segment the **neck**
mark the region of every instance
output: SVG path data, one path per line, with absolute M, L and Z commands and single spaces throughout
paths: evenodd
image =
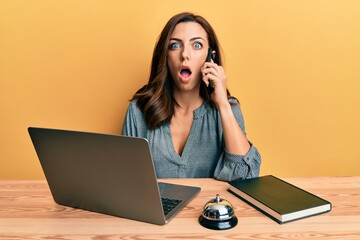
M 203 100 L 197 90 L 196 94 L 195 92 L 182 92 L 174 93 L 174 95 L 176 102 L 180 105 L 176 107 L 179 111 L 180 109 L 183 111 L 188 111 L 192 112 L 199 107 L 200 107 L 203 102 Z

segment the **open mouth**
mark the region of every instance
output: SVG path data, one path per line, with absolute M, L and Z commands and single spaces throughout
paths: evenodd
M 180 71 L 180 73 L 181 77 L 185 78 L 189 78 L 192 72 L 191 72 L 190 68 L 186 67 L 182 67 Z

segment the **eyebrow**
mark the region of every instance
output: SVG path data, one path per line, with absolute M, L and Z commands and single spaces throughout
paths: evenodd
M 204 41 L 206 41 L 201 37 L 194 37 L 190 39 L 190 41 L 194 41 L 200 39 Z M 182 42 L 182 40 L 178 38 L 170 38 L 170 40 L 172 40 Z

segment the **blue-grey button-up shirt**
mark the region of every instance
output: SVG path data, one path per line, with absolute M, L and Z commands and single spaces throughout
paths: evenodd
M 223 132 L 219 113 L 216 108 L 207 103 L 203 103 L 199 108 L 194 111 L 193 123 L 181 157 L 177 154 L 173 146 L 169 123 L 165 123 L 153 130 L 149 130 L 146 123 L 142 111 L 137 107 L 136 100 L 132 100 L 127 111 L 122 130 L 122 134 L 129 136 L 142 137 L 148 140 L 152 154 L 156 172 L 158 178 L 207 178 L 211 177 L 225 181 L 229 181 L 241 178 L 243 179 L 247 178 L 258 177 L 261 163 L 261 157 L 256 147 L 251 144 L 249 152 L 245 155 L 238 155 L 227 151 L 225 147 Z M 243 116 L 239 106 L 235 99 L 228 99 L 232 104 L 232 110 L 242 131 L 246 134 Z

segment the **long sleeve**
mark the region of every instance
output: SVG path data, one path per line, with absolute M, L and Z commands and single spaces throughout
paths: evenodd
M 126 113 L 122 128 L 122 135 L 137 137 L 146 137 L 147 128 L 146 125 L 145 121 L 141 112 L 137 107 L 136 105 L 136 101 L 132 101 L 129 106 Z
M 261 162 L 261 156 L 259 152 L 256 147 L 249 142 L 251 147 L 246 155 L 239 155 L 228 152 L 225 147 L 223 152 L 220 156 L 218 163 L 214 172 L 214 178 L 225 181 L 229 181 L 237 179 L 243 179 L 257 177 L 259 174 Z M 244 121 L 242 113 L 238 104 L 233 104 L 232 107 L 233 112 L 242 131 L 246 134 Z

